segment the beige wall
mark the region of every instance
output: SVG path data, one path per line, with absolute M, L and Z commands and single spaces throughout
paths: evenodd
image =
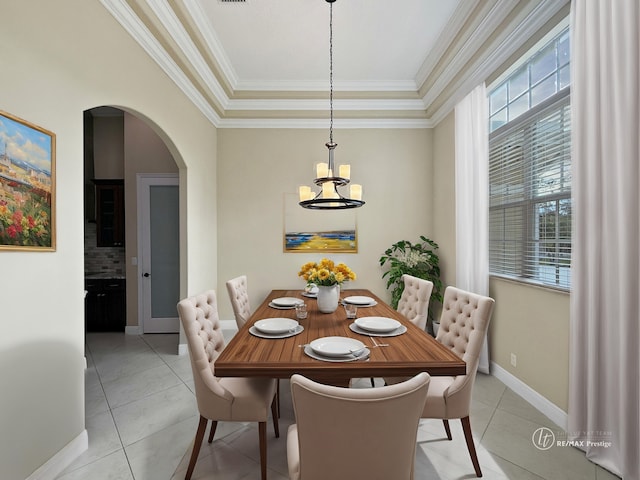
M 122 116 L 95 116 L 93 119 L 93 141 L 94 163 L 94 178 L 99 179 L 124 179 L 124 124 Z
M 456 267 L 455 260 L 456 250 L 455 207 L 455 119 L 453 111 L 441 121 L 434 129 L 433 137 L 434 149 L 434 168 L 433 197 L 431 201 L 433 205 L 433 219 L 436 235 L 435 239 L 439 245 L 441 272 L 441 278 L 445 286 L 455 284 Z
M 570 298 L 568 293 L 508 281 L 498 278 L 492 278 L 490 282 L 490 294 L 496 301 L 490 327 L 490 340 L 491 359 L 503 368 L 567 413 L 568 406 L 569 344 L 569 320 Z M 517 356 L 517 367 L 512 367 L 510 361 L 511 352 Z
M 568 405 L 568 372 L 569 294 L 507 281 L 492 277 L 490 284 L 490 294 L 496 301 L 489 332 L 490 360 L 494 362 L 566 412 Z M 434 228 L 441 243 L 442 278 L 445 284 L 455 284 L 455 115 L 452 111 L 434 130 L 433 140 L 434 146 Z M 512 367 L 510 361 L 511 352 L 517 355 L 517 367 Z
M 276 130 L 222 129 L 218 131 L 219 245 L 218 250 L 219 266 L 217 287 L 221 319 L 234 319 L 224 284 L 225 280 L 247 273 L 251 304 L 257 306 L 272 288 L 303 288 L 303 281 L 296 275 L 304 262 L 321 259 L 323 254 L 283 253 L 283 194 L 294 195 L 298 185 L 311 183 L 315 163 L 327 160 L 327 132 L 323 130 Z M 431 213 L 432 206 L 431 195 L 433 175 L 431 130 L 364 130 L 337 130 L 333 139 L 339 144 L 336 150 L 336 163 L 350 163 L 352 181 L 363 184 L 366 205 L 353 211 L 357 217 L 359 248 L 356 254 L 328 254 L 330 258 L 347 263 L 358 274 L 358 279 L 345 287 L 369 288 L 384 299 L 387 295 L 378 259 L 390 245 L 401 239 L 417 241 L 420 234 L 433 236 Z M 308 212 L 312 214 L 330 215 L 334 212 Z
M 0 18 L 0 41 L 2 109 L 54 132 L 57 136 L 57 250 L 53 252 L 1 252 L 3 273 L 0 277 L 1 324 L 0 347 L 0 462 L 3 478 L 25 479 L 84 431 L 83 140 L 83 111 L 103 104 L 130 110 L 147 119 L 156 133 L 161 136 L 181 168 L 181 211 L 183 251 L 181 270 L 182 294 L 216 284 L 216 130 L 97 1 L 60 0 L 55 2 L 17 2 L 3 2 Z M 92 20 L 78 23 L 77 18 Z
M 173 173 L 178 174 L 178 168 L 169 150 L 162 139 L 156 134 L 144 120 L 125 112 L 124 117 L 124 168 L 125 190 L 125 221 L 126 293 L 126 326 L 133 326 L 140 325 L 141 321 L 138 317 L 138 283 L 139 277 L 138 266 L 133 265 L 132 259 L 138 255 L 137 206 L 137 174 L 142 173 L 152 174 L 157 173 Z

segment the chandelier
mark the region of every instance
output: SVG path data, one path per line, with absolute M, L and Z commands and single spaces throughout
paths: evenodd
M 325 144 L 329 151 L 328 163 L 323 162 L 316 165 L 316 177 L 313 182 L 320 190 L 315 193 L 310 186 L 299 186 L 299 205 L 305 208 L 323 210 L 358 208 L 366 203 L 362 200 L 362 185 L 353 184 L 349 185 L 349 197 L 344 197 L 337 188 L 347 186 L 350 182 L 350 165 L 342 163 L 336 171 L 334 156 L 334 151 L 338 144 L 333 141 L 333 41 L 332 8 L 335 0 L 326 0 L 330 7 L 330 19 L 329 23 L 330 39 L 329 43 L 330 71 L 330 118 L 329 141 Z

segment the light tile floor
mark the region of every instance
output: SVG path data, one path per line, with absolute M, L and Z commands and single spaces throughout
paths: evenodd
M 87 334 L 86 407 L 86 424 L 90 447 L 59 476 L 57 480 L 164 480 L 183 479 L 198 421 L 192 376 L 188 356 L 177 356 L 177 335 L 154 335 L 134 336 L 115 333 Z M 531 440 L 533 432 L 542 425 L 561 434 L 558 427 L 494 377 L 478 374 L 474 390 L 471 419 L 480 462 L 486 479 L 557 479 L 612 480 L 618 478 L 587 460 L 582 452 L 570 447 L 554 447 L 545 451 L 536 449 Z M 204 442 L 192 479 L 197 480 L 214 479 L 229 480 L 260 479 L 257 425 L 220 422 L 213 445 Z M 415 470 L 415 479 L 455 480 L 475 478 L 459 422 L 451 421 L 453 441 L 447 441 L 440 420 L 422 420 L 419 428 Z M 268 476 L 270 480 L 287 480 L 286 431 L 294 419 L 287 381 L 281 381 L 281 397 L 280 439 L 275 439 L 270 422 L 268 428 Z M 370 388 L 369 378 L 354 381 L 355 387 Z M 224 331 L 228 339 L 234 331 Z

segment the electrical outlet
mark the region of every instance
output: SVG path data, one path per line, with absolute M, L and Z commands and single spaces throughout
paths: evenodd
M 517 357 L 515 353 L 511 353 L 510 356 L 510 362 L 513 367 L 516 367 L 517 365 Z

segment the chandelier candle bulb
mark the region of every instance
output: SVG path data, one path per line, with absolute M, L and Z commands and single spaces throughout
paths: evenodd
M 339 176 L 346 179 L 350 179 L 350 165 L 348 164 L 344 164 L 339 166 Z
M 329 182 L 325 182 L 327 183 L 322 184 L 322 198 L 333 198 L 333 193 L 332 191 L 333 183 Z
M 308 186 L 300 186 L 299 189 L 299 195 L 300 201 L 304 201 L 314 197 L 312 197 L 312 195 L 311 188 Z
M 328 165 L 327 163 L 321 162 L 323 163 L 318 163 L 316 167 L 316 177 L 319 178 L 323 178 L 327 177 L 329 172 Z
M 350 198 L 356 200 L 362 200 L 362 185 L 356 184 L 352 184 L 350 187 Z

